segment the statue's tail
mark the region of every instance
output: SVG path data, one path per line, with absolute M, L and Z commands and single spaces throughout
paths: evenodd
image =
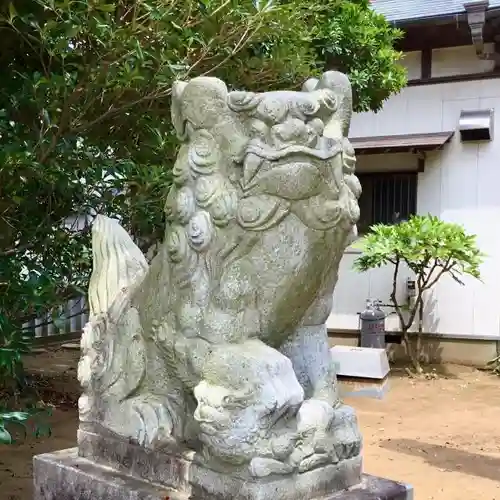
M 90 281 L 88 294 L 90 311 L 90 320 L 84 329 L 81 341 L 81 357 L 78 369 L 78 378 L 85 390 L 79 402 L 80 416 L 82 421 L 92 421 L 100 419 L 96 399 L 105 398 L 109 401 L 122 401 L 137 389 L 143 379 L 145 371 L 145 348 L 143 340 L 138 334 L 141 330 L 140 320 L 137 310 L 130 306 L 130 288 L 141 282 L 148 270 L 148 264 L 143 254 L 126 231 L 117 221 L 99 214 L 95 219 L 92 229 L 93 270 Z M 122 419 L 116 417 L 118 422 L 124 425 Z
M 93 270 L 90 281 L 88 294 L 91 318 L 107 311 L 122 290 L 128 288 L 142 280 L 148 269 L 148 264 L 146 258 L 123 227 L 115 220 L 99 214 L 93 223 L 92 232 Z

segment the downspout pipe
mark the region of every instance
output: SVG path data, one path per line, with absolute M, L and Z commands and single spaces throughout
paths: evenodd
M 495 61 L 495 66 L 500 65 L 500 53 L 494 51 L 492 52 L 487 52 L 485 48 L 483 33 L 486 20 L 486 15 L 489 5 L 489 0 L 477 0 L 465 3 L 463 5 L 467 15 L 467 19 L 471 33 L 472 41 L 476 51 L 477 57 L 482 60 L 491 60 Z

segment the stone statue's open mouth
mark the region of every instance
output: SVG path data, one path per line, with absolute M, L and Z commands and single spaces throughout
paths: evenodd
M 248 154 L 252 153 L 263 159 L 271 161 L 276 161 L 295 154 L 301 154 L 313 157 L 322 160 L 327 160 L 333 157 L 341 151 L 341 144 L 331 139 L 325 139 L 326 143 L 326 147 L 320 148 L 311 148 L 307 146 L 292 144 L 279 149 L 272 148 L 266 145 L 259 140 L 250 140 L 245 152 Z

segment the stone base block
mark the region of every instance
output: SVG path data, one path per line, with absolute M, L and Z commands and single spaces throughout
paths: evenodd
M 41 455 L 34 457 L 34 473 L 35 493 L 34 500 L 231 500 L 247 500 L 254 497 L 248 496 L 248 490 L 235 491 L 224 494 L 213 495 L 207 492 L 182 492 L 130 476 L 108 466 L 99 465 L 87 459 L 78 456 L 77 447 L 53 453 Z M 406 485 L 392 481 L 363 474 L 361 483 L 345 490 L 331 494 L 325 491 L 317 500 L 412 500 L 412 490 Z M 287 500 L 297 498 L 292 489 L 288 492 L 267 490 L 259 498 L 263 500 Z
M 328 465 L 304 473 L 291 475 L 272 475 L 261 478 L 254 478 L 248 475 L 247 469 L 229 471 L 223 468 L 219 471 L 207 467 L 201 457 L 194 450 L 175 454 L 170 452 L 149 450 L 118 438 L 80 429 L 78 432 L 79 456 L 87 459 L 92 463 L 112 468 L 122 474 L 179 491 L 191 494 L 194 498 L 219 500 L 237 498 L 244 500 L 311 500 L 322 497 L 326 494 L 343 490 L 360 483 L 362 468 L 362 457 L 358 456 L 335 465 Z
M 189 500 L 189 495 L 176 492 L 175 490 L 137 479 L 119 472 L 111 468 L 95 464 L 86 459 L 79 457 L 77 447 L 52 453 L 35 456 L 33 460 L 34 480 L 34 500 Z

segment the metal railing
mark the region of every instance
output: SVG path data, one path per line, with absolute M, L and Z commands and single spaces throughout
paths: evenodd
M 26 336 L 32 336 L 36 338 L 40 338 L 81 332 L 83 328 L 88 320 L 88 315 L 85 296 L 79 298 L 70 300 L 66 305 L 62 306 L 52 314 L 48 314 L 32 320 L 23 325 L 23 330 Z

